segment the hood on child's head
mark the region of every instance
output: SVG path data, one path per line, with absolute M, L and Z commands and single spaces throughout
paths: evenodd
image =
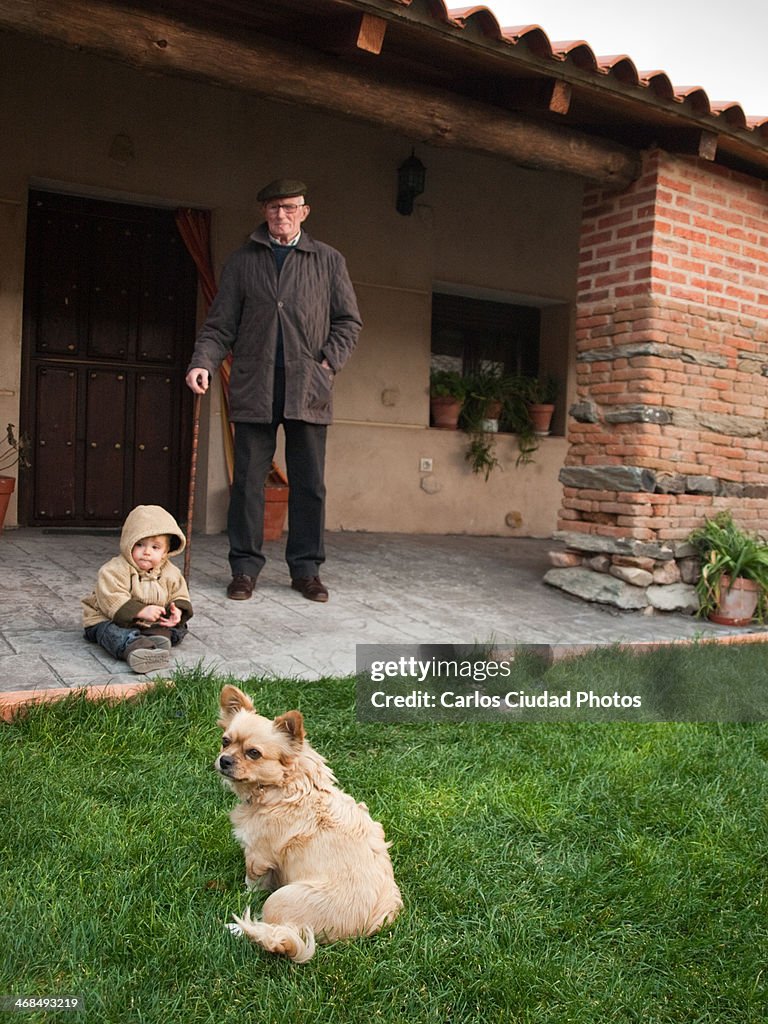
M 186 546 L 185 535 L 172 515 L 160 505 L 141 505 L 134 508 L 128 515 L 123 525 L 120 544 L 120 550 L 123 557 L 133 564 L 131 553 L 133 547 L 141 539 L 152 536 L 168 535 L 170 539 L 170 555 L 180 554 Z

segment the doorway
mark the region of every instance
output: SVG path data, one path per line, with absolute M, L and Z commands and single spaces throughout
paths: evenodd
M 161 504 L 182 523 L 186 512 L 191 432 L 192 398 L 183 376 L 194 343 L 197 297 L 197 272 L 175 225 L 174 211 L 109 202 L 34 190 L 29 197 L 23 326 L 22 429 L 32 438 L 32 465 L 20 494 L 20 523 L 27 526 L 116 527 L 137 504 Z

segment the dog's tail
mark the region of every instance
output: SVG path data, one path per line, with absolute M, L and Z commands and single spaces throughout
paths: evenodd
M 300 928 L 291 925 L 269 924 L 252 918 L 248 907 L 241 918 L 233 914 L 233 922 L 225 926 L 236 936 L 245 936 L 269 952 L 286 955 L 296 963 L 304 963 L 311 959 L 315 952 L 315 939 L 313 930 L 307 926 Z

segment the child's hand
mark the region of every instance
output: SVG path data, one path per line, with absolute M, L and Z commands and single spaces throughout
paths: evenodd
M 182 614 L 172 601 L 166 613 L 165 613 L 157 620 L 158 624 L 167 627 L 174 627 L 178 625 L 182 618 Z
M 165 609 L 163 606 L 155 605 L 148 605 L 141 610 L 136 617 L 139 620 L 143 622 L 158 623 L 165 614 Z

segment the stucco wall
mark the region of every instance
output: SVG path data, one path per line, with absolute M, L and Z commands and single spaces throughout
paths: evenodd
M 462 456 L 463 438 L 428 429 L 429 330 L 432 283 L 438 281 L 545 304 L 574 303 L 582 188 L 576 179 L 521 170 L 503 162 L 450 150 L 416 149 L 427 168 L 427 185 L 412 217 L 399 216 L 394 206 L 396 167 L 410 152 L 413 141 L 354 123 L 183 80 L 145 76 L 119 64 L 9 36 L 0 36 L 0 123 L 6 144 L 0 171 L 0 423 L 19 422 L 20 347 L 26 198 L 29 186 L 69 190 L 78 194 L 171 207 L 186 205 L 212 209 L 214 255 L 217 266 L 247 236 L 257 217 L 254 194 L 264 182 L 284 173 L 308 180 L 312 210 L 306 229 L 345 253 L 366 323 L 359 350 L 337 383 L 336 424 L 331 432 L 328 468 L 328 527 L 334 529 L 547 535 L 554 529 L 561 491 L 556 475 L 566 453 L 563 438 L 545 438 L 533 465 L 516 469 L 514 440 L 501 437 L 499 453 L 504 468 L 487 483 L 471 473 Z M 217 395 L 205 400 L 198 473 L 197 527 L 211 532 L 223 529 L 227 496 Z M 554 318 L 562 358 L 572 360 L 568 324 Z M 423 484 L 419 457 L 434 458 L 431 483 Z

